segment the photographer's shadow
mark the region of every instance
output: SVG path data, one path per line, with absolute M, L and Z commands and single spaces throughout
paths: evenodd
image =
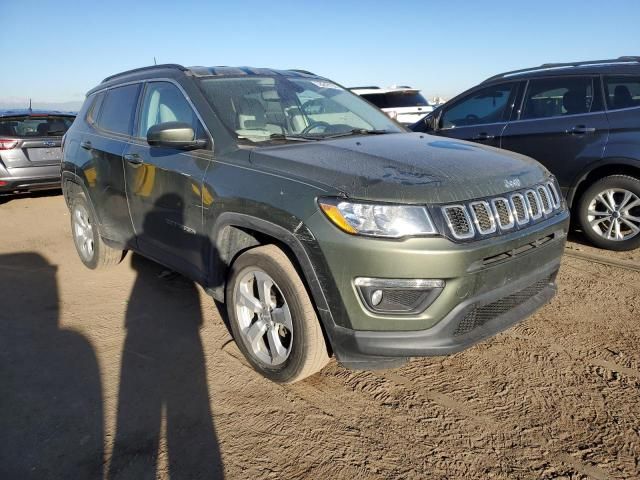
M 126 337 L 123 350 L 118 403 L 116 436 L 108 478 L 155 479 L 161 438 L 166 438 L 167 461 L 170 479 L 186 478 L 218 479 L 223 477 L 222 463 L 211 411 L 205 359 L 200 333 L 203 320 L 198 289 L 194 282 L 178 274 L 162 275 L 167 271 L 158 264 L 134 254 L 131 258 L 131 264 L 137 275 L 130 297 L 125 318 Z
M 78 332 L 61 327 L 59 318 L 60 302 L 58 296 L 57 268 L 36 252 L 0 254 L 0 479 L 69 479 L 74 478 L 103 479 L 103 411 L 100 372 L 96 355 L 89 340 Z

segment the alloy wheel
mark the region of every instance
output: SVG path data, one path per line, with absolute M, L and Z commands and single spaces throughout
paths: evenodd
M 623 241 L 631 239 L 640 233 L 640 199 L 634 192 L 621 188 L 611 188 L 598 193 L 591 201 L 588 207 L 587 218 L 590 228 L 597 234 L 608 241 Z
M 235 286 L 234 293 L 235 311 L 242 339 L 254 357 L 267 365 L 274 366 L 280 365 L 286 361 L 290 354 L 293 343 L 293 324 L 290 310 L 282 291 L 273 279 L 266 273 L 260 269 L 254 268 L 244 273 Z
M 87 209 L 82 205 L 76 205 L 73 211 L 73 235 L 77 248 L 84 260 L 89 261 L 93 258 L 95 249 L 94 240 L 93 227 Z

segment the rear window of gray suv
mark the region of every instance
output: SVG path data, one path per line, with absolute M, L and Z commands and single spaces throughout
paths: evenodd
M 61 136 L 64 135 L 75 119 L 71 117 L 43 115 L 38 116 L 23 116 L 0 118 L 0 135 L 15 137 Z

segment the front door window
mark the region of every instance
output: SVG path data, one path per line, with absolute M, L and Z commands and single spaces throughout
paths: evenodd
M 506 120 L 510 111 L 513 96 L 515 92 L 515 83 L 509 83 L 487 87 L 476 91 L 467 97 L 459 101 L 451 107 L 446 109 L 441 118 L 441 128 L 446 129 L 450 129 L 465 126 L 469 126 L 501 122 Z

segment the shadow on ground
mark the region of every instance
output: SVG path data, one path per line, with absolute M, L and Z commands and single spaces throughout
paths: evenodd
M 59 303 L 55 266 L 49 264 L 45 258 L 35 253 L 0 254 L 0 478 L 12 479 L 43 478 L 103 478 L 103 417 L 102 394 L 98 363 L 91 344 L 80 334 L 59 327 Z
M 88 339 L 78 333 L 60 327 L 56 268 L 36 252 L 0 255 L 0 445 L 0 478 L 102 479 L 106 473 L 109 479 L 135 479 L 156 478 L 158 464 L 166 464 L 171 479 L 223 478 L 222 464 L 211 412 L 204 354 L 199 332 L 203 320 L 198 291 L 194 283 L 179 275 L 162 276 L 163 267 L 136 255 L 131 256 L 131 263 L 137 275 L 130 297 L 124 323 L 126 334 L 122 356 L 115 442 L 108 472 L 104 456 L 104 423 L 100 370 L 95 353 Z M 166 439 L 166 447 L 160 446 L 161 438 Z
M 166 438 L 167 460 L 170 478 L 222 478 L 222 464 L 213 422 L 206 376 L 205 358 L 199 332 L 203 320 L 198 291 L 195 283 L 175 273 L 161 279 L 163 267 L 134 254 L 131 262 L 138 275 L 130 297 L 125 320 L 126 336 L 123 352 L 118 400 L 117 431 L 109 475 L 110 478 L 155 479 L 160 437 Z
M 38 190 L 31 192 L 22 192 L 15 194 L 10 195 L 6 194 L 0 195 L 0 205 L 26 198 L 34 198 L 49 197 L 62 196 L 62 190 L 58 189 L 52 189 L 50 190 Z

